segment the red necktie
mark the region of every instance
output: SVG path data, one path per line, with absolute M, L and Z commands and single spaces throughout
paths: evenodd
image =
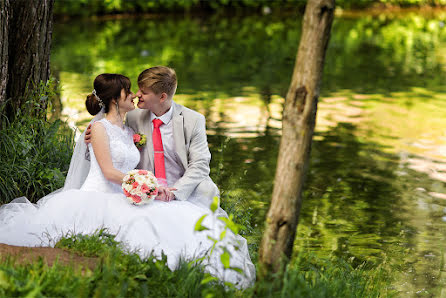
M 165 169 L 164 155 L 162 139 L 160 129 L 159 127 L 164 123 L 159 119 L 155 119 L 151 122 L 153 122 L 154 128 L 152 136 L 154 151 L 155 176 L 160 184 L 164 186 L 167 186 L 166 176 Z

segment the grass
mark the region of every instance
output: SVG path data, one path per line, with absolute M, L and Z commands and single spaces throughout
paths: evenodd
M 15 114 L 12 120 L 7 120 L 5 116 L 0 118 L 0 161 L 0 204 L 7 203 L 18 197 L 25 196 L 32 202 L 63 186 L 69 166 L 74 145 L 74 132 L 62 122 L 58 120 L 52 122 L 46 121 L 44 116 L 37 117 L 34 115 L 44 113 L 36 103 L 46 98 L 50 95 L 52 87 L 42 83 L 32 94 L 28 100 Z M 0 110 L 0 116 L 4 111 Z
M 20 265 L 14 264 L 14 260 L 9 260 L 0 265 L 0 296 L 36 296 L 112 297 L 128 296 L 133 297 L 166 297 L 170 296 L 193 297 L 203 297 L 209 294 L 219 297 L 227 296 L 235 291 L 224 287 L 224 286 L 213 281 L 205 282 L 207 277 L 201 267 L 195 264 L 182 262 L 176 271 L 171 271 L 165 264 L 167 259 L 157 260 L 151 257 L 143 259 L 134 252 L 128 252 L 116 241 L 112 235 L 107 234 L 103 229 L 91 236 L 79 235 L 69 235 L 60 240 L 55 247 L 63 248 L 84 256 L 100 258 L 100 265 L 93 271 L 87 269 L 81 270 L 76 270 L 69 266 L 56 265 L 49 268 L 42 260 L 26 265 Z
M 56 247 L 65 249 L 87 257 L 97 257 L 100 261 L 96 269 L 90 270 L 86 268 L 82 270 L 56 263 L 51 268 L 41 259 L 29 264 L 18 264 L 12 258 L 0 263 L 0 296 L 53 297 L 120 297 L 124 296 L 135 297 L 373 297 L 388 296 L 389 277 L 383 267 L 370 268 L 365 264 L 355 267 L 348 261 L 334 258 L 326 260 L 319 259 L 307 254 L 301 254 L 289 265 L 283 278 L 271 278 L 272 282 L 257 282 L 256 286 L 242 291 L 224 285 L 208 276 L 199 264 L 182 262 L 176 271 L 171 271 L 166 265 L 166 258 L 158 260 L 151 257 L 144 259 L 134 252 L 126 251 L 121 244 L 115 241 L 114 237 L 101 230 L 93 235 L 67 235 L 57 243 Z

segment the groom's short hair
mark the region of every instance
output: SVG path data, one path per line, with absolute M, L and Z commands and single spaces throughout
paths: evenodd
M 175 93 L 177 85 L 177 78 L 175 70 L 171 68 L 164 66 L 156 66 L 145 70 L 138 76 L 138 86 L 141 88 L 147 88 L 151 89 L 154 93 L 159 94 L 165 92 L 171 99 Z

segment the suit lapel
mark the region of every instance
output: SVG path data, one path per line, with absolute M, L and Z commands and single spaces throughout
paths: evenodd
M 184 126 L 184 121 L 182 113 L 182 107 L 174 102 L 173 103 L 174 108 L 173 113 L 173 134 L 175 146 L 175 150 L 178 158 L 180 159 L 181 163 L 185 170 L 187 169 L 187 155 L 185 147 Z

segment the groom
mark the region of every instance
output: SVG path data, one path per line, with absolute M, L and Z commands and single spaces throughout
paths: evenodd
M 145 134 L 147 138 L 147 144 L 142 148 L 140 161 L 138 168 L 150 170 L 159 178 L 165 181 L 165 185 L 160 187 L 160 195 L 158 199 L 168 201 L 174 199 L 183 201 L 187 200 L 197 205 L 209 207 L 213 197 L 219 195 L 219 190 L 209 176 L 210 171 L 209 164 L 211 155 L 208 147 L 204 116 L 173 101 L 177 86 L 177 78 L 174 70 L 164 66 L 157 66 L 145 70 L 138 76 L 138 85 L 139 89 L 136 95 L 139 99 L 138 105 L 139 109 L 129 112 L 126 121 L 127 125 L 138 133 Z

